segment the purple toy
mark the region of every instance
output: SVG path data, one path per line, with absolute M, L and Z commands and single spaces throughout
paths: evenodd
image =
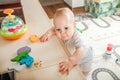
M 23 52 L 27 50 L 29 52 L 31 52 L 31 48 L 27 46 L 23 47 L 17 50 L 17 54 L 21 54 L 19 53 Z

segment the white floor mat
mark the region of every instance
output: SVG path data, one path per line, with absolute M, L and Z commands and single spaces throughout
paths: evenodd
M 77 23 L 77 27 L 79 27 L 79 29 L 84 29 L 87 25 L 86 30 L 84 30 L 81 34 L 81 35 L 86 41 L 86 42 L 93 47 L 93 53 L 94 57 L 92 65 L 92 69 L 90 73 L 87 78 L 87 80 L 120 80 L 120 64 L 116 64 L 114 59 L 113 57 L 109 58 L 111 59 L 105 60 L 102 55 L 105 53 L 106 49 L 106 45 L 109 43 L 113 44 L 114 45 L 120 45 L 120 25 L 119 27 L 120 23 L 120 16 L 113 16 L 111 17 L 104 17 L 101 19 L 92 19 L 92 18 L 87 20 L 79 21 Z M 112 76 L 107 72 L 104 70 L 107 69 L 113 72 L 117 77 L 116 77 L 117 79 L 111 77 L 114 76 L 113 74 Z M 95 70 L 97 75 L 93 76 L 92 75 Z M 94 79 L 94 77 L 98 78 L 99 79 Z M 98 68 L 103 68 L 103 70 L 102 70 Z M 119 50 L 120 48 L 118 48 L 118 52 Z M 85 24 L 85 25 L 83 24 L 84 22 Z M 93 20 L 95 21 L 92 21 Z
M 94 71 L 99 68 L 105 68 L 111 70 L 119 79 L 117 80 L 120 80 L 120 65 L 115 63 L 116 62 L 112 59 L 114 58 L 111 58 L 107 60 L 106 60 L 102 57 L 98 58 L 94 58 L 92 65 L 92 69 L 87 78 L 87 80 L 93 80 L 94 77 L 92 77 L 93 71 Z M 101 70 L 97 75 L 97 78 L 99 78 L 95 80 L 116 80 L 111 77 L 113 76 L 110 76 L 110 74 L 106 72 Z

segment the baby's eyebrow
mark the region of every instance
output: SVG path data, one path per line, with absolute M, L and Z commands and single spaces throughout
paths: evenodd
M 61 29 L 59 28 L 54 28 L 57 29 Z

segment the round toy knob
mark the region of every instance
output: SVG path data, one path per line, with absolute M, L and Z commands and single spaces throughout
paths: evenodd
M 113 45 L 112 44 L 108 44 L 107 49 L 107 51 L 112 51 L 113 47 Z
M 6 9 L 2 12 L 5 14 L 8 14 L 7 18 L 10 19 L 12 19 L 16 16 L 12 15 L 11 14 L 15 11 L 13 9 L 9 8 L 10 9 Z

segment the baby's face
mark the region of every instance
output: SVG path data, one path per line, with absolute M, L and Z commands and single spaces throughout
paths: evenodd
M 65 40 L 69 40 L 73 35 L 75 30 L 75 26 L 74 22 L 70 22 L 72 21 L 67 19 L 69 18 L 61 17 L 57 17 L 59 18 L 56 18 L 54 23 L 55 27 L 56 36 L 61 39 L 65 41 Z

